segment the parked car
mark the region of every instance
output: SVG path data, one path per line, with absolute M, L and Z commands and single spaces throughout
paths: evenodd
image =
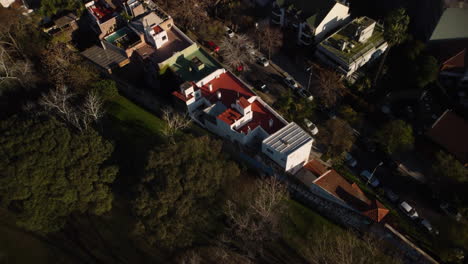
M 226 34 L 229 38 L 233 38 L 235 34 L 230 28 L 226 26 L 225 28 Z
M 207 41 L 206 44 L 209 49 L 214 52 L 219 52 L 220 49 L 221 48 L 212 41 Z
M 357 162 L 357 161 L 351 154 L 347 152 L 345 155 L 345 161 L 347 165 L 354 168 L 355 166 L 356 168 Z
M 270 66 L 269 65 L 269 60 L 266 58 L 262 56 L 263 57 L 259 57 L 257 60 L 258 63 L 264 67 Z
M 378 187 L 380 185 L 380 181 L 368 171 L 367 170 L 363 170 L 360 175 L 362 177 L 367 181 L 365 182 L 369 181 L 370 185 L 373 187 Z
M 295 89 L 299 88 L 299 86 L 297 82 L 290 76 L 283 78 L 284 83 L 290 88 Z
M 254 88 L 263 92 L 269 92 L 269 91 L 266 84 L 259 80 L 255 80 L 257 81 L 254 81 Z
M 413 220 L 418 219 L 419 217 L 419 216 L 415 209 L 411 206 L 405 201 L 404 200 L 401 204 L 400 202 L 399 208 L 407 215 Z
M 384 193 L 387 198 L 392 202 L 394 203 L 398 201 L 399 200 L 399 196 L 391 190 L 387 188 L 384 188 Z
M 431 233 L 433 233 L 437 235 L 439 234 L 438 230 L 434 229 L 431 224 L 427 219 L 422 219 L 420 223 L 425 229 Z
M 462 217 L 462 216 L 458 210 L 453 206 L 448 203 L 445 202 L 440 204 L 440 208 L 448 215 L 453 217 L 458 221 L 460 221 Z
M 300 90 L 299 88 L 298 94 L 302 97 L 308 100 L 309 101 L 313 101 L 314 98 L 309 91 L 306 90 L 301 88 Z
M 319 131 L 316 125 L 306 118 L 305 120 L 304 118 L 304 122 L 307 128 L 312 135 L 314 135 L 318 134 Z
M 242 65 L 238 65 L 236 68 L 236 69 L 238 72 L 242 72 L 244 70 L 244 66 Z

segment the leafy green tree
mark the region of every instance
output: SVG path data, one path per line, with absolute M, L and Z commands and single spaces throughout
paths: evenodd
M 98 95 L 100 95 L 104 100 L 108 100 L 113 98 L 118 95 L 118 91 L 117 86 L 115 81 L 108 79 L 102 79 L 96 82 L 95 82 L 91 85 L 92 89 L 96 91 Z
M 435 57 L 431 56 L 420 56 L 420 58 L 419 56 L 414 64 L 412 64 L 414 67 L 414 75 L 416 79 L 416 84 L 420 87 L 424 87 L 428 84 L 436 80 L 437 80 L 438 74 L 438 67 L 439 69 L 438 63 Z
M 293 97 L 291 90 L 288 90 L 287 94 L 279 98 L 275 104 L 275 107 L 289 120 L 293 120 L 297 122 L 303 122 L 304 118 L 313 119 L 314 116 L 315 102 L 311 102 L 303 98 L 297 99 Z
M 361 114 L 357 113 L 351 106 L 347 105 L 344 105 L 339 108 L 339 113 L 343 118 L 344 119 L 352 125 L 355 126 L 360 126 L 360 125 L 362 122 L 362 118 Z
M 225 33 L 225 29 L 223 24 L 221 21 L 215 20 L 216 21 L 205 22 L 207 23 L 202 23 L 199 27 L 198 33 L 202 40 L 218 40 L 222 38 Z
M 380 77 L 382 70 L 391 47 L 398 45 L 404 42 L 407 37 L 407 32 L 410 20 L 409 16 L 406 14 L 406 10 L 403 8 L 392 10 L 385 19 L 384 32 L 384 37 L 388 44 L 388 47 L 383 55 L 383 57 L 380 62 L 374 82 L 374 86 Z
M 137 198 L 133 201 L 133 208 L 137 218 L 135 233 L 145 239 L 150 245 L 168 248 L 183 247 L 191 244 L 197 231 L 206 230 L 210 226 L 205 222 L 214 217 L 209 213 L 212 212 L 222 185 L 226 181 L 239 175 L 239 170 L 235 163 L 226 160 L 221 153 L 221 142 L 205 137 L 196 138 L 190 137 L 181 138 L 178 144 L 169 144 L 150 151 L 144 177 L 138 188 Z
M 457 160 L 453 156 L 441 151 L 436 154 L 436 161 L 433 166 L 434 175 L 437 175 L 438 178 L 443 179 L 454 181 L 460 183 L 468 183 L 468 170 Z
M 76 13 L 80 15 L 84 9 L 84 7 L 82 1 L 76 0 L 41 0 L 41 5 L 39 11 L 41 15 L 50 17 L 65 11 L 71 11 Z
M 88 213 L 100 215 L 111 210 L 113 197 L 110 186 L 114 180 L 118 171 L 117 167 L 108 165 L 106 162 L 113 150 L 112 144 L 104 140 L 92 129 L 88 129 L 83 133 L 77 134 L 53 119 L 45 119 L 23 120 L 16 116 L 0 123 L 0 205 L 13 213 L 17 216 L 17 224 L 23 228 L 41 233 L 46 233 L 58 231 L 64 226 L 69 216 L 75 213 Z
M 345 120 L 338 118 L 330 119 L 326 122 L 324 127 L 320 127 L 317 136 L 318 142 L 325 145 L 327 149 L 327 154 L 333 157 L 338 157 L 344 152 L 350 150 L 355 140 L 355 137 L 349 124 Z
M 393 154 L 410 150 L 413 148 L 414 142 L 413 130 L 411 126 L 402 120 L 393 120 L 385 125 L 377 131 L 376 136 L 377 141 L 379 142 L 385 152 L 389 154 Z

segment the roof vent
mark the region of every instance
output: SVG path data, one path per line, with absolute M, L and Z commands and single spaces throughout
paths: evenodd
M 339 47 L 341 51 L 344 51 L 345 50 L 347 46 L 347 42 L 345 40 L 341 40 L 339 44 Z
M 209 83 L 208 86 L 210 92 L 214 91 L 213 90 L 213 87 L 211 83 Z
M 220 99 L 221 99 L 222 96 L 221 91 L 218 91 L 217 94 L 217 98 Z
M 269 121 L 269 127 L 271 128 L 273 126 L 274 122 L 273 118 L 272 120 L 271 118 Z

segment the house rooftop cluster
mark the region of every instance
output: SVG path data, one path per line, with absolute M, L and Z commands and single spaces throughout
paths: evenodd
M 89 2 L 85 5 L 99 22 L 102 23 L 108 20 L 113 17 L 118 15 L 118 12 L 119 6 L 114 5 L 114 3 L 110 0 L 97 0 Z
M 362 17 L 354 19 L 354 20 L 320 43 L 319 46 L 329 51 L 346 63 L 350 63 L 370 50 L 383 44 L 385 41 L 383 34 L 383 26 L 377 23 L 373 20 L 367 17 Z
M 350 183 L 337 172 L 334 170 L 327 170 L 323 164 L 316 160 L 313 160 L 304 166 L 303 171 L 313 175 L 318 178 L 309 177 L 307 182 L 304 182 L 304 178 L 299 177 L 299 179 L 309 186 L 313 184 L 323 189 L 330 195 L 334 196 L 352 208 L 358 211 L 363 215 L 376 222 L 380 222 L 389 212 L 389 210 L 377 200 L 369 199 L 359 187 L 356 183 Z
M 105 40 L 114 45 L 120 48 L 127 49 L 135 46 L 140 43 L 141 43 L 141 40 L 139 36 L 133 31 L 129 28 L 128 27 L 124 27 L 112 33 L 105 37 Z

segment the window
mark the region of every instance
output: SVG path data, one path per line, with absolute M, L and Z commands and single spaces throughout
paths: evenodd
M 270 149 L 268 148 L 265 150 L 271 154 L 273 154 L 273 151 Z
M 162 40 L 166 40 L 167 38 L 167 36 L 163 36 L 162 39 Z
M 249 111 L 244 114 L 246 115 L 250 114 L 250 111 Z

